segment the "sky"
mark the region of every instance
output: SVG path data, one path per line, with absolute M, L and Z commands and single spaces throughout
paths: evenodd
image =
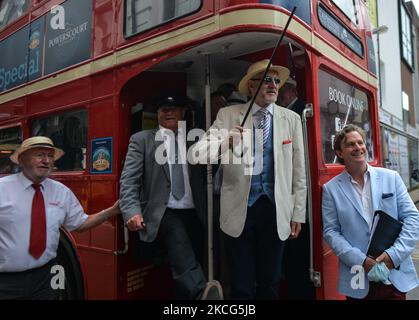
M 417 12 L 419 12 L 419 0 L 412 0 L 415 6 Z

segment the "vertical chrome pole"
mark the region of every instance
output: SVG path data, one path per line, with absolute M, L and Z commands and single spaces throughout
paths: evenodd
M 208 210 L 207 219 L 208 227 L 207 231 L 208 235 L 207 241 L 208 239 L 208 279 L 209 281 L 214 279 L 213 254 L 213 192 L 212 169 L 212 165 L 207 163 L 207 212 Z M 204 55 L 206 59 L 205 80 L 205 103 L 206 125 L 206 130 L 208 130 L 211 125 L 211 96 L 210 73 L 210 54 L 208 53 Z
M 309 242 L 310 250 L 310 264 L 309 268 L 310 278 L 316 288 L 321 286 L 321 278 L 320 272 L 315 271 L 314 266 L 314 236 L 313 232 L 314 228 L 313 223 L 312 193 L 311 174 L 310 168 L 309 147 L 308 134 L 307 119 L 313 117 L 314 113 L 313 104 L 307 103 L 303 112 L 302 118 L 303 134 L 304 145 L 305 155 L 305 163 L 307 183 L 307 211 L 309 228 L 310 236 L 309 234 L 310 244 Z

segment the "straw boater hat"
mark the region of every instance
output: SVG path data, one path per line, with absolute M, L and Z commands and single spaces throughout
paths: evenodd
M 57 160 L 64 155 L 64 151 L 60 149 L 55 147 L 51 139 L 47 137 L 40 136 L 37 136 L 26 139 L 22 143 L 15 151 L 10 157 L 11 161 L 15 163 L 15 164 L 19 164 L 18 160 L 20 155 L 28 150 L 35 148 L 45 148 L 52 149 L 55 151 L 54 156 L 54 160 Z
M 259 73 L 264 72 L 268 65 L 269 61 L 268 58 L 254 63 L 249 67 L 246 75 L 242 79 L 239 84 L 239 92 L 247 96 L 251 95 L 248 88 L 248 81 L 252 78 Z M 272 64 L 271 65 L 269 70 L 276 71 L 280 80 L 279 88 L 281 88 L 285 83 L 289 76 L 290 71 L 286 68 L 281 66 L 277 66 Z

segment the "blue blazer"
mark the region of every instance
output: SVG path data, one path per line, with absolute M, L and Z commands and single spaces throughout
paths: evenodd
M 356 298 L 364 298 L 369 292 L 369 282 L 365 273 L 363 285 L 359 282 L 354 286 L 354 276 L 361 275 L 360 268 L 351 270 L 352 266 L 362 266 L 366 256 L 371 232 L 367 222 L 362 215 L 362 207 L 358 200 L 358 196 L 353 188 L 347 172 L 344 171 L 323 186 L 322 208 L 323 224 L 323 234 L 325 239 L 339 259 L 339 293 Z M 372 203 L 373 211 L 380 210 L 403 222 L 402 231 L 392 247 L 386 250 L 395 265 L 395 269 L 391 270 L 389 279 L 400 292 L 407 292 L 419 285 L 419 281 L 412 261 L 411 256 L 419 236 L 419 213 L 410 197 L 402 180 L 397 172 L 383 168 L 376 168 L 369 166 L 370 174 Z

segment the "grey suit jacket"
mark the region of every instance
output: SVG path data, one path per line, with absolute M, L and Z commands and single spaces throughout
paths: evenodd
M 120 181 L 120 205 L 125 222 L 137 214 L 142 214 L 146 225 L 144 229 L 139 231 L 140 240 L 147 242 L 152 242 L 156 237 L 160 223 L 166 209 L 171 189 L 170 174 L 168 164 L 158 164 L 155 159 L 155 153 L 157 148 L 163 143 L 162 139 L 155 139 L 158 128 L 142 131 L 132 135 L 130 141 L 126 158 Z M 201 166 L 193 165 L 189 165 L 189 175 L 193 199 L 200 220 L 205 224 L 206 218 L 206 194 L 204 191 L 204 174 Z

